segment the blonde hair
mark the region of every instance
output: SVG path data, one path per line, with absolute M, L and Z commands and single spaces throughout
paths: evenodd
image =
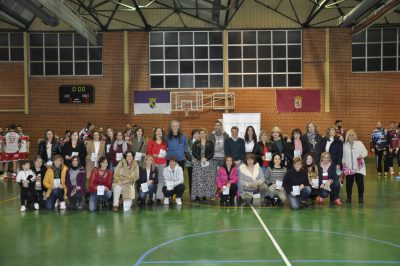
M 207 138 L 208 134 L 208 132 L 205 128 L 201 128 L 197 131 L 200 133 L 201 132 L 205 132 Z
M 152 170 L 156 169 L 155 168 L 154 159 L 152 155 L 146 155 L 144 159 L 144 163 L 145 162 L 149 159 L 152 161 L 151 166 Z
M 328 152 L 324 152 L 320 155 L 322 156 L 320 158 L 322 162 L 322 158 L 325 156 L 328 156 L 329 157 L 329 161 L 331 161 L 331 154 Z
M 345 139 L 345 142 L 348 142 L 348 138 L 350 134 L 354 135 L 354 139 L 357 140 L 358 140 L 356 132 L 355 133 L 354 129 L 351 129 L 347 131 Z
M 280 128 L 277 126 L 276 126 L 272 128 L 271 133 L 276 132 L 277 132 L 281 133 L 282 132 Z

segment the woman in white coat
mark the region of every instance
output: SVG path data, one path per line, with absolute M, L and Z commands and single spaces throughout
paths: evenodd
M 368 152 L 363 143 L 357 139 L 356 131 L 352 130 L 349 130 L 346 135 L 345 142 L 343 146 L 343 156 L 342 160 L 343 166 L 343 173 L 346 177 L 346 184 L 347 198 L 346 202 L 351 204 L 352 191 L 354 180 L 355 179 L 357 184 L 358 190 L 358 194 L 359 204 L 363 204 L 364 184 L 364 177 L 366 174 L 366 168 L 364 158 L 368 157 Z

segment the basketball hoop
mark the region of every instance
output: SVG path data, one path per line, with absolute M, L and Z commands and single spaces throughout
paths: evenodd
M 188 107 L 184 107 L 183 110 L 186 118 L 187 117 L 188 117 L 190 110 Z

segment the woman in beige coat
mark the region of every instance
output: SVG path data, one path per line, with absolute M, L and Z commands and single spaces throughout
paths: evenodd
M 98 159 L 105 156 L 105 142 L 101 140 L 101 137 L 98 131 L 94 131 L 93 134 L 93 139 L 87 142 L 86 145 L 87 154 L 86 159 L 86 167 L 87 179 L 89 179 L 92 171 L 97 165 Z
M 124 201 L 129 201 L 131 206 L 132 201 L 135 197 L 135 184 L 139 177 L 139 167 L 137 163 L 134 159 L 133 153 L 131 151 L 127 151 L 123 156 L 123 158 L 118 164 L 114 171 L 113 186 L 113 211 L 118 211 L 119 199 L 121 194 Z

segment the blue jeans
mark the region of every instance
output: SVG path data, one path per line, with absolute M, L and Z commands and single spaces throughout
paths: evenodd
M 50 196 L 47 198 L 46 203 L 46 209 L 50 210 L 54 209 L 56 201 L 59 200 L 59 202 L 64 202 L 64 189 L 56 188 L 54 189 L 52 189 Z
M 112 197 L 112 191 L 110 190 L 106 191 L 104 191 L 104 195 L 100 196 L 96 194 L 98 193 L 90 193 L 89 206 L 89 211 L 93 212 L 97 210 L 98 204 L 100 200 L 107 201 Z
M 290 207 L 294 210 L 296 210 L 300 208 L 300 201 L 304 201 L 308 199 L 311 193 L 311 188 L 307 186 L 300 191 L 300 195 L 294 197 L 291 193 L 287 193 L 287 197 L 289 201 Z
M 146 198 L 146 194 L 150 195 L 149 196 L 149 200 L 153 201 L 153 195 L 156 191 L 157 190 L 157 186 L 152 184 L 148 186 L 149 191 L 147 192 L 142 192 L 140 189 L 139 193 L 140 195 L 140 199 L 144 200 Z

